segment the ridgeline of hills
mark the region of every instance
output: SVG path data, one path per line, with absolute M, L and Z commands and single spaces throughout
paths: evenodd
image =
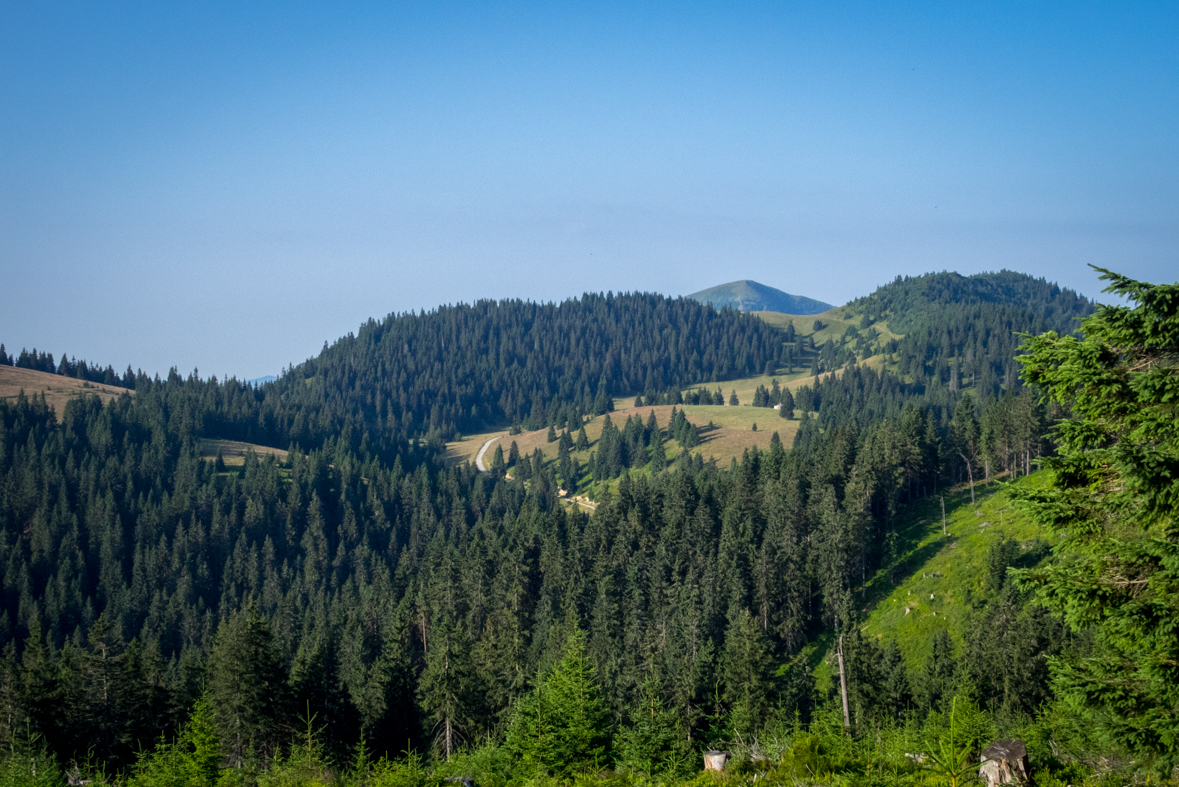
M 704 303 L 710 304 L 717 309 L 728 307 L 742 312 L 767 311 L 800 315 L 818 314 L 833 309 L 832 305 L 802 296 L 792 295 L 772 287 L 750 280 L 741 280 L 716 286 L 691 294 L 685 297 Z
M 1022 668 L 1063 652 L 1064 637 L 973 641 L 959 629 L 972 614 L 1033 620 L 1002 572 L 1032 559 L 990 534 L 1001 500 L 975 505 L 968 483 L 1026 474 L 1052 446 L 1044 437 L 1051 416 L 1013 371 L 1020 333 L 1070 332 L 1093 304 L 1040 279 L 1006 272 L 967 277 L 947 273 L 897 280 L 846 306 L 811 316 L 755 315 L 650 294 L 586 295 L 558 305 L 489 301 L 373 320 L 268 384 L 102 371 L 104 385 L 134 388 L 134 396 L 70 396 L 57 412 L 32 392 L 0 399 L 0 736 L 37 732 L 61 762 L 86 758 L 129 773 L 141 751 L 196 725 L 218 737 L 223 763 L 261 768 L 289 747 L 294 717 L 309 711 L 322 727 L 320 746 L 337 762 L 350 761 L 357 742 L 392 756 L 408 748 L 446 758 L 460 739 L 496 752 L 489 761 L 521 778 L 593 760 L 584 750 L 545 755 L 533 738 L 553 696 L 598 697 L 586 722 L 597 761 L 631 773 L 694 773 L 700 748 L 788 735 L 796 720 L 833 719 L 839 702 L 819 657 L 843 630 L 855 735 L 936 719 L 959 687 L 968 686 L 989 722 L 1010 730 L 1051 694 L 1043 672 Z M 908 614 L 868 606 L 906 603 L 889 591 L 936 558 L 940 570 L 969 549 L 971 569 L 955 587 L 953 615 L 932 603 Z M 709 407 L 732 415 L 725 428 L 784 433 L 733 455 L 727 468 L 707 461 Z M 483 429 L 506 431 L 490 473 L 445 460 L 444 440 Z M 99 368 L 28 352 L 0 361 L 58 377 Z M 758 389 L 753 405 L 784 404 L 780 411 L 729 407 L 725 391 L 747 384 Z M 942 495 L 962 544 L 936 536 L 932 511 Z M 880 633 L 909 637 L 904 648 L 846 625 L 861 607 Z M 256 455 L 234 440 L 293 451 Z

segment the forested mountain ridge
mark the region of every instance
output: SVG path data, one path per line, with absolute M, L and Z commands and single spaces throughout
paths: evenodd
M 415 438 L 426 438 L 437 454 L 456 433 L 514 424 L 532 430 L 607 411 L 612 396 L 653 395 L 683 386 L 809 368 L 816 376 L 878 353 L 889 355 L 888 369 L 921 394 L 943 384 L 955 391 L 965 383 L 988 397 L 1019 386 L 1013 359 L 1019 342 L 1015 332 L 1071 331 L 1075 319 L 1091 311 L 1091 303 L 1066 290 L 1022 274 L 1004 272 L 967 277 L 939 273 L 894 282 L 842 309 L 860 322 L 818 344 L 819 324 L 777 330 L 750 315 L 716 311 L 695 301 L 644 294 L 588 295 L 558 305 L 508 301 L 442 307 L 430 313 L 390 315 L 381 321 L 372 320 L 270 383 L 256 387 L 231 379 L 220 382 L 170 374 L 167 380 L 186 383 L 191 410 L 199 410 L 201 436 L 245 441 L 283 448 L 295 443 L 306 449 L 346 441 L 354 450 L 391 460 Z M 160 382 L 128 368 L 122 377 L 63 357 L 54 369 L 53 357 L 34 350 L 0 360 L 67 376 L 98 377 L 128 388 L 147 389 Z M 875 330 L 873 324 L 884 319 L 892 332 L 906 332 L 899 340 Z
M 885 320 L 891 332 L 903 334 L 902 338 L 876 343 L 875 349 L 888 354 L 897 375 L 920 386 L 935 388 L 943 384 L 955 392 L 967 384 L 981 396 L 999 396 L 1002 390 L 1015 390 L 1021 385 L 1016 359 L 1021 343 L 1020 334 L 1036 334 L 1051 330 L 1063 335 L 1077 331 L 1080 319 L 1094 312 L 1094 303 L 1072 291 L 1025 274 L 1005 271 L 967 276 L 949 272 L 902 278 L 878 289 L 874 294 L 854 300 L 842 309 L 848 316 L 860 318 L 859 330 L 871 333 L 870 325 Z
M 167 410 L 181 408 L 194 422 L 198 437 L 223 438 L 282 448 L 295 444 L 308 449 L 344 443 L 364 456 L 378 456 L 387 462 L 424 451 L 441 456 L 446 439 L 490 425 L 518 424 L 534 429 L 608 411 L 614 394 L 635 391 L 656 391 L 702 379 L 719 380 L 756 373 L 778 357 L 782 341 L 774 329 L 751 315 L 715 310 L 694 301 L 641 293 L 586 295 L 557 304 L 504 300 L 441 307 L 432 312 L 397 314 L 369 322 L 300 365 L 288 368 L 278 380 L 258 386 L 233 379 L 182 377 L 174 368 L 164 380 L 128 370 L 123 377 L 103 374 Z M 55 371 L 51 355 L 22 352 L 18 357 L 0 359 L 71 376 L 89 368 L 62 360 Z
M 722 380 L 759 371 L 777 354 L 780 341 L 773 329 L 749 315 L 721 313 L 693 301 L 637 293 L 582 296 L 556 305 L 506 300 L 445 307 L 421 315 L 403 314 L 366 322 L 355 337 L 350 335 L 262 388 L 268 406 L 285 415 L 291 440 L 301 442 L 317 420 L 348 421 L 372 430 L 448 438 L 457 431 L 472 431 L 485 424 L 523 424 L 533 429 L 567 420 L 574 415 L 605 412 L 614 393 L 661 389 L 700 378 Z
M 871 320 L 886 319 L 894 330 L 900 333 L 909 333 L 916 327 L 936 317 L 946 307 L 970 307 L 985 303 L 1005 305 L 1039 312 L 1046 321 L 1055 324 L 1062 318 L 1074 319 L 1092 312 L 1093 306 L 1089 300 L 1073 291 L 1043 279 L 1016 272 L 1004 270 L 996 273 L 985 273 L 966 276 L 952 272 L 932 273 L 914 277 L 898 277 L 891 283 L 881 286 L 873 294 L 852 300 L 844 308 L 850 315 L 868 315 Z
M 55 414 L 38 395 L 0 403 L 0 733 L 9 738 L 24 727 L 42 735 L 63 762 L 90 755 L 113 769 L 129 769 L 159 735 L 204 724 L 221 747 L 216 764 L 266 769 L 289 749 L 296 715 L 308 711 L 324 725 L 321 741 L 338 763 L 360 742 L 390 755 L 408 748 L 440 758 L 483 740 L 515 778 L 604 762 L 631 773 L 683 773 L 702 746 L 741 746 L 837 717 L 839 694 L 816 691 L 811 670 L 818 644 L 840 634 L 848 670 L 849 733 L 862 743 L 906 724 L 939 725 L 955 695 L 982 705 L 989 723 L 1015 730 L 1050 692 L 1042 670 L 1011 673 L 1013 651 L 939 635 L 917 671 L 894 644 L 859 635 L 872 584 L 904 557 L 898 526 L 912 506 L 957 485 L 956 499 L 973 502 L 972 486 L 1000 474 L 1024 474 L 1053 446 L 1043 435 L 1056 416 L 1026 387 L 996 379 L 994 391 L 931 375 L 931 353 L 917 354 L 907 375 L 850 362 L 871 349 L 872 316 L 812 356 L 841 365 L 796 390 L 801 418 L 792 447 L 775 440 L 722 469 L 685 449 L 667 459 L 666 441 L 687 447 L 700 437 L 681 414 L 666 426 L 641 411 L 598 435 L 589 479 L 611 479 L 592 515 L 560 505 L 557 487 L 585 472 L 533 456 L 509 456 L 489 473 L 438 465 L 428 451 L 366 449 L 381 439 L 361 410 L 365 366 L 382 367 L 388 336 L 342 339 L 324 363 L 259 390 L 235 381 L 135 377 L 135 397 L 76 399 Z M 279 441 L 300 415 L 324 435 L 281 459 L 250 456 L 236 469 L 201 459 L 201 440 L 257 430 Z M 590 744 L 565 764 L 538 754 L 537 714 L 565 712 L 545 705 L 548 697 L 592 696 Z M 684 311 L 712 327 L 709 348 L 744 340 L 768 342 L 767 366 L 791 344 L 789 333 L 695 305 Z M 422 350 L 422 364 L 395 367 L 437 372 L 468 318 L 452 313 L 417 335 L 411 318 L 388 335 Z M 1031 311 L 978 300 L 980 325 L 959 325 L 987 363 L 996 362 L 1007 320 L 1022 331 Z M 544 408 L 554 445 L 578 448 L 581 397 Z M 972 614 L 1004 616 L 1027 601 L 1010 583 L 998 582 L 971 598 Z M 1020 643 L 1019 659 L 1038 666 L 1076 644 L 1063 636 Z M 621 380 L 668 357 L 671 370 L 693 367 L 671 351 L 619 364 Z M 603 343 L 633 334 L 656 339 L 644 318 L 602 329 Z M 542 363 L 546 337 L 517 330 L 534 348 L 501 357 Z M 503 344 L 490 329 L 473 337 L 464 351 Z M 547 379 L 563 397 L 562 380 L 585 378 L 577 365 Z M 925 337 L 930 348 L 954 348 L 956 330 Z M 280 395 L 299 386 L 321 389 L 305 401 Z M 324 382 L 338 375 L 355 386 L 335 395 Z M 346 414 L 342 431 L 335 430 L 324 402 Z M 1015 677 L 1032 687 L 1025 695 L 1010 693 Z M 905 335 L 886 351 L 899 363 Z M 651 298 L 651 314 L 676 301 Z M 745 345 L 746 370 L 761 364 Z

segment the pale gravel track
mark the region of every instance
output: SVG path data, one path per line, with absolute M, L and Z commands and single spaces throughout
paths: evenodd
M 475 462 L 477 469 L 482 472 L 488 472 L 488 468 L 485 467 L 483 463 L 483 458 L 485 453 L 494 441 L 500 439 L 501 435 L 492 438 L 485 442 L 477 454 Z

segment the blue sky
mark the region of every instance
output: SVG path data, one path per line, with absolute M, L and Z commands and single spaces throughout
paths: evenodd
M 1179 7 L 1175 3 L 858 3 L 380 4 L 5 2 L 0 36 L 0 342 L 162 372 L 169 368 L 252 377 L 275 373 L 374 316 L 481 298 L 557 300 L 588 290 L 649 290 L 678 295 L 742 277 L 836 304 L 866 293 L 898 274 L 1013 269 L 1043 276 L 1096 297 L 1101 287 L 1087 262 L 1153 281 L 1179 279 Z

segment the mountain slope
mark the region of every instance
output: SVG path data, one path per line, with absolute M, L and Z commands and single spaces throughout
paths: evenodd
M 832 309 L 832 305 L 802 296 L 791 295 L 775 288 L 750 280 L 741 280 L 720 285 L 691 294 L 685 297 L 704 303 L 709 303 L 719 310 L 727 306 L 740 311 L 770 311 L 801 315 L 817 314 Z
M 1047 556 L 1047 545 L 1039 528 L 1012 505 L 1004 486 L 979 484 L 976 488 L 976 502 L 971 504 L 969 490 L 959 487 L 946 494 L 946 529 L 943 535 L 939 497 L 931 497 L 901 509 L 895 523 L 898 545 L 895 563 L 880 570 L 867 586 L 869 612 L 860 624 L 868 634 L 896 641 L 911 666 L 918 667 L 929 651 L 934 633 L 944 629 L 960 644 L 968 637 L 972 614 L 978 611 L 1004 582 L 1003 569 L 1007 566 L 1030 567 Z M 993 548 L 1005 539 L 1013 539 L 1017 544 L 1002 566 L 991 565 Z M 1040 473 L 1015 482 L 1022 486 L 1039 486 L 1048 480 Z
M 1077 328 L 1079 319 L 1093 312 L 1093 303 L 1072 291 L 1033 276 L 1007 271 L 966 276 L 947 272 L 897 279 L 868 296 L 856 299 L 842 308 L 846 318 L 860 317 L 858 331 L 869 331 L 878 321 L 886 323 L 890 332 L 903 337 L 885 342 L 879 347 L 896 365 L 890 367 L 902 378 L 930 391 L 944 385 L 953 393 L 961 387 L 974 387 L 980 396 L 999 396 L 1003 390 L 1016 390 L 1020 385 L 1016 357 L 1022 340 L 1018 334 L 1038 334 L 1051 329 L 1065 335 Z
M 638 293 L 601 296 L 593 293 L 558 304 L 505 301 L 441 307 L 430 313 L 391 315 L 380 322 L 373 320 L 259 390 L 276 411 L 275 422 L 287 422 L 285 439 L 313 446 L 350 426 L 355 439 L 368 428 L 370 445 L 376 435 L 400 434 L 398 441 L 431 433 L 448 439 L 456 432 L 470 433 L 488 425 L 519 424 L 534 430 L 579 414 L 604 413 L 611 394 L 666 389 L 700 379 L 724 380 L 760 372 L 779 350 L 779 332 L 750 314 L 718 313 L 690 300 Z
M 1093 306 L 1086 298 L 1043 279 L 1012 271 L 1003 270 L 996 273 L 986 273 L 967 276 L 951 272 L 933 273 L 915 277 L 898 277 L 892 282 L 880 287 L 870 295 L 855 299 L 844 308 L 849 315 L 868 316 L 870 320 L 887 319 L 893 331 L 906 334 L 929 323 L 939 322 L 948 307 L 976 307 L 989 304 L 1011 307 L 1035 313 L 1050 328 L 1069 333 L 1074 319 L 1092 312 Z

